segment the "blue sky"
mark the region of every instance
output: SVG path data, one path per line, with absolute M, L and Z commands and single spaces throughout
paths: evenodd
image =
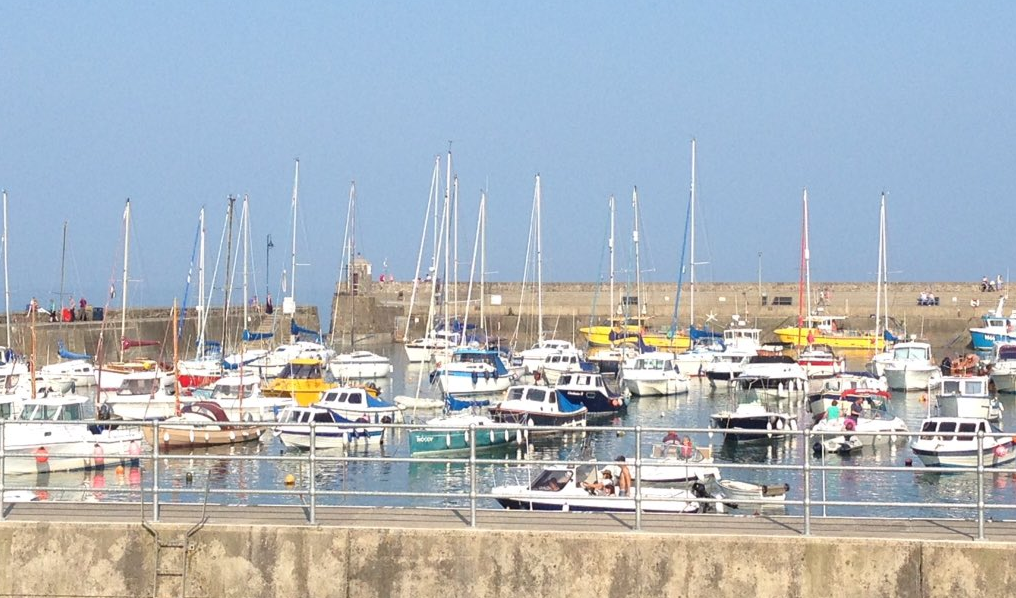
M 384 260 L 398 280 L 413 276 L 434 159 L 452 145 L 460 189 L 460 256 L 469 259 L 480 189 L 489 190 L 487 262 L 492 280 L 522 279 L 535 174 L 542 174 L 545 281 L 593 281 L 604 277 L 608 195 L 618 196 L 618 269 L 630 272 L 631 191 L 637 184 L 642 208 L 642 267 L 649 281 L 677 280 L 689 185 L 690 138 L 698 138 L 698 253 L 701 281 L 755 281 L 761 252 L 765 281 L 797 281 L 802 188 L 809 188 L 813 281 L 873 281 L 876 277 L 879 194 L 888 192 L 890 278 L 909 281 L 979 280 L 983 274 L 1008 274 L 1014 251 L 1007 229 L 1014 186 L 1015 8 L 1009 3 L 879 2 L 461 3 L 7 2 L 0 6 L 0 184 L 9 194 L 9 256 L 12 304 L 23 305 L 33 294 L 45 302 L 59 289 L 63 222 L 69 223 L 64 288 L 99 304 L 121 268 L 121 218 L 125 198 L 133 199 L 132 303 L 165 305 L 183 295 L 200 206 L 208 208 L 209 254 L 214 257 L 228 195 L 250 194 L 256 277 L 277 295 L 281 270 L 289 261 L 293 160 L 302 161 L 298 230 L 298 302 L 325 305 L 338 273 L 350 180 L 358 185 L 357 246 L 379 271 Z M 272 234 L 271 272 L 264 273 L 267 235 Z

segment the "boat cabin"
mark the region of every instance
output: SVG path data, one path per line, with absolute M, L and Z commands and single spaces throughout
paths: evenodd
M 161 379 L 156 372 L 148 372 L 144 373 L 127 374 L 123 379 L 119 388 L 117 389 L 116 394 L 122 396 L 145 395 L 153 394 L 160 391 L 160 385 L 162 386 L 161 390 L 170 395 L 175 394 L 175 384 Z
M 507 390 L 505 401 L 526 401 L 551 406 L 552 410 L 556 410 L 558 403 L 558 394 L 556 390 L 552 388 L 541 386 L 513 386 Z
M 756 328 L 746 328 L 736 327 L 723 330 L 723 343 L 725 347 L 734 348 L 756 349 L 761 345 L 760 340 L 761 330 Z
M 276 377 L 278 379 L 308 380 L 323 379 L 325 370 L 323 362 L 318 359 L 296 359 L 287 363 Z
M 647 354 L 641 354 L 635 357 L 631 362 L 631 366 L 626 369 L 632 370 L 665 371 L 674 371 L 676 368 L 674 363 L 672 354 L 668 353 L 661 353 L 659 354 L 649 353 Z
M 580 387 L 592 389 L 601 389 L 608 392 L 606 384 L 601 374 L 597 373 L 563 373 L 558 382 L 558 387 L 570 386 L 571 387 Z
M 989 435 L 1002 432 L 1001 430 L 982 419 L 942 418 L 929 418 L 922 423 L 920 440 L 929 441 L 937 440 L 946 442 L 953 441 L 973 441 L 978 433 Z
M 989 387 L 990 377 L 984 376 L 944 376 L 941 381 L 940 396 L 986 397 L 990 396 Z
M 96 419 L 96 412 L 93 402 L 85 397 L 76 397 L 77 400 L 67 400 L 65 396 L 55 398 L 39 398 L 24 403 L 19 419 L 25 421 L 69 421 L 92 420 Z
M 559 369 L 563 367 L 580 367 L 581 361 L 578 355 L 573 351 L 569 352 L 557 353 L 546 356 L 543 363 L 544 365 L 553 369 Z
M 241 396 L 245 398 L 251 398 L 259 393 L 258 383 L 254 380 L 242 382 L 236 379 L 230 380 L 225 380 L 221 379 L 214 384 L 211 396 L 211 400 L 238 400 Z
M 907 342 L 898 344 L 892 349 L 893 360 L 910 361 L 931 361 L 931 350 L 930 345 L 926 343 Z
M 316 407 L 306 407 L 294 406 L 285 409 L 279 416 L 279 422 L 283 424 L 308 424 L 312 422 L 324 424 L 337 423 L 354 423 L 329 409 Z

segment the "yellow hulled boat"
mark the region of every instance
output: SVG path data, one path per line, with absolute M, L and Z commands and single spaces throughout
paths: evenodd
M 618 318 L 609 323 L 580 328 L 579 332 L 585 337 L 590 347 L 611 347 L 626 342 L 637 342 L 640 336 L 643 343 L 659 350 L 677 352 L 687 350 L 691 345 L 691 341 L 686 333 L 678 332 L 672 337 L 666 333 L 651 331 L 646 327 L 644 318 Z
M 304 406 L 317 402 L 323 392 L 339 384 L 325 377 L 326 366 L 322 360 L 310 358 L 299 358 L 291 361 L 283 367 L 282 371 L 262 389 L 263 395 L 271 397 L 292 397 L 297 404 Z
M 834 348 L 844 349 L 875 350 L 880 351 L 884 349 L 886 345 L 884 338 L 879 337 L 872 331 L 861 331 L 844 329 L 841 322 L 846 318 L 842 316 L 823 316 L 809 316 L 800 325 L 776 329 L 774 333 L 782 343 L 797 347 L 801 347 L 811 344 L 826 344 Z

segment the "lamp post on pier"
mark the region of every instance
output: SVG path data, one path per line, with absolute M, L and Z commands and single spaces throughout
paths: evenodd
M 270 252 L 274 246 L 272 241 L 271 234 L 268 234 L 266 244 L 266 269 L 265 273 L 266 285 L 266 299 L 270 293 Z

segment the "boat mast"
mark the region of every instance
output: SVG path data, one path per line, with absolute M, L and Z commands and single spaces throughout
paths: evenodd
M 353 281 L 354 273 L 353 271 L 355 251 L 355 181 L 351 181 L 349 197 L 347 220 L 347 229 L 346 233 L 348 245 L 346 249 L 347 255 L 347 265 L 346 263 L 348 291 L 350 298 L 350 351 L 355 350 L 355 308 L 356 304 L 355 297 L 355 286 Z
M 232 261 L 232 243 L 233 217 L 235 209 L 235 197 L 230 194 L 227 198 L 227 239 L 226 262 L 225 275 L 224 302 L 222 324 L 222 341 L 227 337 L 227 320 L 226 316 L 231 298 L 231 293 L 233 285 L 233 276 L 235 267 Z M 246 297 L 244 301 L 246 305 Z M 203 345 L 201 348 L 203 353 Z
M 7 213 L 8 197 L 5 189 L 2 193 L 3 223 L 2 247 L 3 255 L 5 302 L 6 346 L 11 348 L 11 326 L 10 303 L 9 281 L 8 274 L 8 242 Z
M 615 236 L 615 198 L 613 194 L 608 199 L 609 211 L 609 235 L 608 242 L 609 264 L 610 313 L 608 317 L 608 322 L 613 322 L 614 315 L 620 312 L 619 306 L 616 305 L 615 288 L 615 258 L 614 254 Z
M 446 168 L 446 176 L 443 215 L 443 235 L 445 249 L 444 254 L 444 265 L 445 283 L 441 291 L 442 300 L 441 304 L 443 319 L 443 329 L 448 335 L 450 324 L 448 306 L 448 284 L 451 280 L 450 260 L 451 256 L 451 232 L 452 174 L 452 154 L 449 146 Z M 460 344 L 465 339 L 460 337 Z
M 479 275 L 480 285 L 479 301 L 480 311 L 480 328 L 485 332 L 487 328 L 487 324 L 485 318 L 485 288 L 485 281 L 486 259 L 485 255 L 486 249 L 486 190 L 481 192 L 480 213 L 480 271 Z
M 634 246 L 635 266 L 637 310 L 638 312 L 638 322 L 641 327 L 642 321 L 642 289 L 640 259 L 639 245 L 640 229 L 640 218 L 637 191 L 637 187 L 633 187 L 632 200 L 634 215 L 633 240 Z
M 249 281 L 248 274 L 250 258 L 249 254 L 250 246 L 249 205 L 248 195 L 245 194 L 243 200 L 240 225 L 243 245 L 242 290 L 243 300 L 243 330 L 248 331 L 248 317 L 249 302 L 248 298 L 249 288 Z M 240 387 L 242 393 L 242 370 L 241 373 L 241 383 Z M 241 353 L 244 346 L 241 342 Z M 241 358 L 241 365 L 243 361 Z
M 197 309 L 199 317 L 199 325 L 197 345 L 198 356 L 202 358 L 205 354 L 205 326 L 206 320 L 205 295 L 205 274 L 204 270 L 205 262 L 205 210 L 203 206 L 199 213 L 199 238 L 198 281 L 199 288 Z
M 877 349 L 881 343 L 884 348 L 885 331 L 889 329 L 888 314 L 887 263 L 886 230 L 886 195 L 883 191 L 880 198 L 878 270 L 876 309 L 876 325 L 874 343 L 874 348 Z
M 67 229 L 68 223 L 65 219 L 63 226 L 62 245 L 61 258 L 60 279 L 59 302 L 61 306 L 64 304 L 64 297 L 65 263 L 66 249 Z
M 296 256 L 296 239 L 297 217 L 298 193 L 299 171 L 299 159 L 296 159 L 293 191 L 291 205 L 292 203 L 292 232 L 291 261 L 291 270 L 289 280 L 289 295 L 295 310 L 295 302 Z
M 537 278 L 538 322 L 538 341 L 544 341 L 543 314 L 542 264 L 542 188 L 539 173 L 536 178 L 535 205 L 535 219 Z
M 809 217 L 807 191 L 805 188 L 803 197 L 804 207 L 804 251 L 803 256 L 804 262 L 805 290 L 807 305 L 807 313 L 810 318 L 813 315 L 812 306 L 812 299 L 810 283 L 810 250 L 809 227 Z M 809 331 L 811 327 L 811 323 L 809 323 Z
M 128 282 L 129 260 L 130 217 L 130 199 L 128 198 L 126 202 L 124 214 L 124 255 L 122 277 L 121 300 L 121 326 L 120 361 L 124 361 L 126 348 L 124 342 L 126 334 L 127 298 L 128 294 L 127 287 Z
M 695 274 L 696 270 L 695 249 L 695 222 L 696 192 L 696 139 L 692 137 L 691 144 L 691 171 L 690 194 L 690 204 L 689 208 L 690 214 L 689 240 L 690 244 L 690 258 L 689 262 L 690 276 L 690 303 L 689 336 L 695 321 L 695 288 L 696 278 Z

